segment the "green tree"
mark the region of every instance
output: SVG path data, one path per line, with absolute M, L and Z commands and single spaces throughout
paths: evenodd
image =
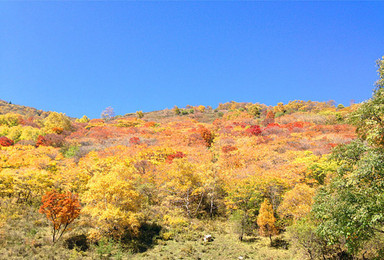
M 376 87 L 373 93 L 373 97 L 364 103 L 352 114 L 349 121 L 357 127 L 357 132 L 360 138 L 368 141 L 370 145 L 377 146 L 384 146 L 384 80 L 384 60 L 378 60 L 377 63 L 379 67 L 378 71 L 379 79 L 376 83 Z
M 338 167 L 330 183 L 320 189 L 316 197 L 313 212 L 315 218 L 318 222 L 317 233 L 330 244 L 337 244 L 353 255 L 357 254 L 362 248 L 365 242 L 373 238 L 379 233 L 384 233 L 384 137 L 384 125 L 382 121 L 384 114 L 384 91 L 382 84 L 383 74 L 382 69 L 383 61 L 377 62 L 381 66 L 379 70 L 380 78 L 372 98 L 360 106 L 352 115 L 351 120 L 356 126 L 360 139 L 345 145 L 339 146 L 334 150 L 331 158 L 336 162 Z

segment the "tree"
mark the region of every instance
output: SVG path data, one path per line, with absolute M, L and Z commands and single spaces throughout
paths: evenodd
M 82 195 L 82 200 L 85 204 L 83 211 L 85 214 L 89 215 L 95 228 L 91 231 L 94 238 L 106 237 L 121 238 L 125 232 L 137 233 L 140 225 L 138 212 L 140 207 L 142 198 L 134 186 L 136 177 L 134 173 L 135 169 L 133 165 L 127 163 L 123 160 L 119 160 L 117 156 L 111 156 L 98 161 L 93 167 L 96 168 L 91 179 L 87 182 L 87 191 Z
M 60 147 L 64 145 L 64 137 L 61 135 L 56 134 L 52 133 L 53 134 L 48 134 L 44 136 L 40 135 L 38 137 L 36 143 L 36 147 L 43 146 L 47 146 Z
M 179 110 L 178 106 L 175 105 L 173 109 L 173 111 L 175 114 L 176 115 L 180 115 L 181 113 L 180 108 Z
M 380 59 L 376 61 L 378 68 L 378 72 L 379 78 L 375 83 L 375 84 L 377 88 L 381 88 L 384 87 L 384 55 L 380 61 Z
M 43 205 L 40 207 L 39 212 L 46 215 L 47 219 L 51 221 L 53 225 L 52 242 L 54 243 L 61 238 L 63 234 L 67 229 L 68 225 L 70 224 L 79 216 L 81 208 L 77 195 L 73 194 L 69 192 L 62 194 L 55 191 L 50 191 L 45 194 L 42 198 Z
M 254 104 L 247 106 L 247 112 L 251 115 L 255 117 L 260 117 L 260 106 L 257 104 Z
M 364 103 L 352 114 L 349 121 L 357 127 L 357 132 L 360 138 L 368 141 L 370 145 L 384 147 L 384 56 L 382 60 L 378 60 L 377 63 L 379 67 L 378 72 L 379 76 L 379 80 L 375 82 L 376 87 L 373 93 L 373 97 Z
M 246 133 L 251 136 L 257 136 L 261 134 L 262 132 L 261 127 L 257 125 L 254 125 L 250 126 L 250 127 L 246 129 Z
M 73 129 L 72 124 L 69 118 L 63 113 L 52 112 L 49 115 L 44 121 L 44 129 L 46 133 L 58 133 L 64 131 L 69 131 Z
M 310 187 L 305 184 L 297 184 L 294 188 L 286 193 L 283 200 L 278 209 L 278 212 L 281 217 L 291 219 L 295 222 L 301 219 L 307 215 L 310 211 L 313 203 L 313 198 L 315 193 L 315 189 Z
M 112 119 L 115 116 L 114 109 L 110 106 L 106 108 L 102 111 L 101 116 L 102 119 L 108 120 Z
M 21 120 L 21 115 L 9 113 L 8 113 L 4 115 L 0 115 L 0 125 L 5 125 L 9 127 L 15 126 L 19 125 L 19 124 Z
M 144 113 L 141 111 L 137 111 L 136 113 L 137 117 L 141 119 L 142 118 L 144 117 Z
M 257 219 L 257 215 L 262 201 L 262 195 L 260 191 L 259 184 L 252 178 L 247 178 L 245 179 L 237 180 L 233 180 L 227 185 L 226 190 L 227 194 L 226 199 L 226 203 L 227 207 L 232 213 L 236 226 L 236 232 L 239 236 L 241 242 L 245 233 L 249 233 L 253 232 L 256 228 Z
M 85 115 L 83 115 L 83 117 L 79 119 L 76 119 L 76 122 L 81 123 L 87 123 L 91 120 Z
M 384 149 L 383 124 L 382 119 L 384 115 L 384 90 L 382 84 L 383 75 L 382 71 L 383 61 L 377 62 L 381 66 L 379 70 L 380 78 L 372 98 L 360 106 L 351 116 L 351 120 L 357 127 L 357 132 L 360 139 L 345 145 L 338 146 L 334 149 L 331 157 L 337 164 L 337 169 L 330 183 L 319 190 L 312 210 L 318 224 L 316 232 L 330 244 L 337 244 L 345 248 L 350 254 L 357 254 L 361 249 L 364 243 L 379 233 L 384 233 Z
M 276 221 L 276 219 L 274 216 L 273 208 L 268 199 L 265 199 L 260 208 L 259 214 L 257 218 L 257 223 L 259 227 L 259 231 L 262 236 L 268 236 L 270 239 L 271 246 L 272 244 L 272 235 L 276 235 L 278 233 L 275 225 Z
M 205 144 L 208 148 L 211 147 L 212 144 L 214 140 L 214 135 L 210 130 L 203 126 L 200 126 L 198 130 L 198 131 L 203 139 L 204 139 L 205 143 Z
M 162 202 L 163 204 L 178 207 L 182 209 L 186 212 L 187 216 L 191 218 L 199 215 L 204 197 L 205 196 L 200 172 L 198 166 L 189 162 L 186 158 L 181 158 L 177 159 L 175 158 L 169 168 L 166 176 L 163 178 L 160 190 L 163 197 Z

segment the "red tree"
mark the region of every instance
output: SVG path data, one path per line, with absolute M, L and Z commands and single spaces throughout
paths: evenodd
M 12 140 L 4 136 L 3 136 L 1 137 L 0 138 L 0 146 L 12 146 L 14 143 Z
M 132 144 L 136 145 L 141 143 L 140 138 L 136 137 L 132 137 L 131 139 L 130 137 L 129 143 Z
M 262 132 L 261 127 L 257 125 L 254 125 L 250 126 L 247 130 L 246 128 L 246 133 L 248 133 L 250 135 L 256 136 L 261 134 Z
M 166 160 L 168 163 L 172 163 L 175 158 L 184 158 L 186 155 L 182 152 L 178 151 L 178 152 L 171 154 L 167 156 Z
M 45 194 L 42 198 L 43 205 L 40 207 L 39 211 L 41 214 L 45 214 L 48 219 L 52 222 L 53 226 L 53 235 L 52 240 L 54 244 L 63 234 L 66 230 L 69 224 L 70 224 L 79 216 L 81 208 L 78 196 L 69 192 L 62 194 L 55 191 L 50 191 Z

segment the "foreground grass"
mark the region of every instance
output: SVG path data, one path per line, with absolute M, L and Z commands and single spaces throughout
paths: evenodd
M 167 240 L 161 235 L 154 238 L 154 243 L 147 251 L 140 253 L 134 253 L 125 245 L 106 240 L 96 244 L 87 243 L 87 248 L 70 248 L 66 240 L 86 234 L 86 228 L 77 226 L 74 230 L 70 230 L 61 241 L 54 245 L 51 241 L 51 227 L 44 217 L 31 207 L 22 206 L 8 209 L 8 221 L 0 228 L 0 259 L 170 259 L 286 259 L 305 259 L 305 257 L 299 254 L 290 246 L 285 245 L 290 240 L 282 235 L 275 237 L 275 241 L 283 241 L 282 247 L 271 247 L 269 238 L 257 237 L 246 237 L 241 243 L 233 231 L 230 223 L 223 221 L 198 221 L 188 228 L 174 232 L 171 239 Z M 208 234 L 212 235 L 214 240 L 210 242 L 204 242 L 203 237 Z
M 265 238 L 250 238 L 251 241 L 241 242 L 229 234 L 223 234 L 219 235 L 215 235 L 214 241 L 210 242 L 204 242 L 199 240 L 193 241 L 179 241 L 173 240 L 160 243 L 153 248 L 143 253 L 137 254 L 132 257 L 132 259 L 301 259 L 294 257 L 294 252 L 289 250 L 270 247 L 269 239 Z

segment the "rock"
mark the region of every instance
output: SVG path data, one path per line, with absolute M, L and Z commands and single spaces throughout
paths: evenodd
M 213 237 L 210 235 L 205 235 L 203 239 L 205 243 L 206 242 L 212 242 L 213 241 Z

